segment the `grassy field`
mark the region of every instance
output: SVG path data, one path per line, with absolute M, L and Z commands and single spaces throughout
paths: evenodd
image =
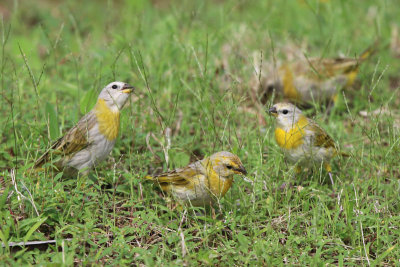
M 6 194 L 0 197 L 0 240 L 6 247 L 0 247 L 0 265 L 42 264 L 52 262 L 57 264 L 112 265 L 202 265 L 237 266 L 250 265 L 400 265 L 400 160 L 400 97 L 400 40 L 398 36 L 400 6 L 396 0 L 341 1 L 337 0 L 172 1 L 44 1 L 5 1 L 0 3 L 1 24 L 0 173 L 8 186 L 4 191 L 13 193 L 8 200 Z M 380 51 L 361 67 L 355 88 L 344 91 L 335 107 L 328 114 L 319 104 L 307 111 L 352 157 L 332 161 L 335 184 L 333 189 L 326 172 L 306 172 L 293 181 L 294 171 L 285 160 L 273 137 L 274 120 L 265 112 L 273 100 L 268 100 L 263 109 L 249 97 L 254 70 L 253 59 L 263 57 L 263 64 L 288 57 L 289 50 L 315 57 L 357 56 L 376 39 L 380 39 Z M 43 172 L 32 174 L 28 172 L 37 158 L 58 137 L 75 124 L 94 104 L 100 89 L 116 79 L 136 86 L 137 90 L 122 113 L 119 138 L 109 158 L 92 172 L 91 178 L 69 179 Z M 171 209 L 155 186 L 141 179 L 144 175 L 182 166 L 220 150 L 231 151 L 239 156 L 249 172 L 246 180 L 236 176 L 234 186 L 212 210 Z M 56 240 L 55 244 L 9 247 L 12 242 Z M 283 182 L 294 184 L 281 189 Z

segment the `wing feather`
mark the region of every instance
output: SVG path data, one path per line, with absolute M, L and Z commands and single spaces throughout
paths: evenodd
M 72 128 L 63 136 L 54 142 L 51 146 L 35 163 L 34 168 L 38 168 L 40 167 L 49 160 L 51 153 L 62 154 L 63 157 L 71 156 L 77 152 L 78 152 L 90 145 L 88 141 L 88 136 L 89 130 L 95 125 L 96 121 L 96 117 L 93 112 L 89 112 Z
M 200 173 L 199 171 L 195 169 L 190 165 L 189 166 L 171 171 L 163 173 L 154 177 L 153 178 L 153 179 L 161 184 L 166 183 L 176 185 L 185 185 L 189 183 L 194 177 Z
M 379 42 L 377 41 L 369 47 L 364 51 L 361 54 L 358 58 L 345 58 L 341 57 L 335 58 L 312 58 L 307 60 L 312 70 L 309 74 L 314 77 L 313 73 L 324 78 L 330 78 L 338 75 L 345 74 L 357 73 L 360 64 L 369 58 L 377 51 Z
M 309 120 L 309 123 L 307 127 L 309 127 L 309 130 L 313 132 L 314 134 L 314 145 L 318 147 L 331 148 L 337 149 L 333 140 L 324 129 L 319 126 L 318 124 L 311 120 Z
M 203 167 L 200 162 L 195 162 L 185 167 L 166 172 L 152 177 L 148 175 L 146 178 L 151 180 L 156 183 L 160 184 L 163 190 L 167 190 L 170 186 L 186 186 L 194 183 L 194 179 L 200 175 L 205 175 L 205 171 Z

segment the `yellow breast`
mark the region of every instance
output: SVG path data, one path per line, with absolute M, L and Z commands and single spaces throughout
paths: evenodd
M 96 116 L 100 133 L 104 135 L 109 141 L 111 141 L 115 140 L 117 136 L 119 131 L 120 119 L 120 115 L 119 111 L 116 112 L 111 110 L 103 99 L 99 99 L 96 104 L 94 108 L 94 112 Z
M 275 130 L 275 138 L 277 142 L 277 143 L 281 148 L 288 149 L 294 149 L 298 147 L 304 143 L 304 139 L 305 133 L 304 128 L 308 125 L 308 121 L 306 117 L 302 116 L 301 116 L 297 123 L 294 124 L 292 128 L 288 131 L 283 130 L 285 129 L 279 128 L 277 127 Z
M 213 195 L 219 198 L 221 198 L 225 195 L 232 185 L 233 181 L 233 178 L 229 179 L 222 179 L 216 172 L 212 170 L 209 174 L 207 178 L 209 183 L 208 186 L 209 189 Z

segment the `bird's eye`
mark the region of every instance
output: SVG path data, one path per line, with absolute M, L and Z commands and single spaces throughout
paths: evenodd
M 232 169 L 234 167 L 230 165 L 227 165 L 226 168 L 228 169 Z
M 118 86 L 114 84 L 113 86 L 112 84 L 112 89 L 117 89 L 118 87 Z
M 284 114 L 288 114 L 289 111 L 285 109 L 281 112 Z

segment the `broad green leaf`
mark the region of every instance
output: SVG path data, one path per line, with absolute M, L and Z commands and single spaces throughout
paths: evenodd
M 47 219 L 47 217 L 43 217 L 45 218 L 37 218 L 39 219 L 29 230 L 24 238 L 24 242 L 27 242 L 33 233 L 33 232 L 37 230 L 37 228 L 39 228 L 41 224 L 45 222 Z

